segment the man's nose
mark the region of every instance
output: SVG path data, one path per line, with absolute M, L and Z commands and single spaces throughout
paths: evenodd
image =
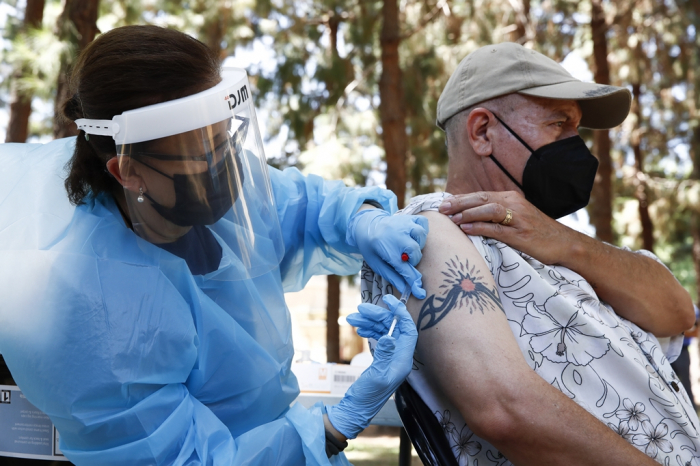
M 558 138 L 559 140 L 569 138 L 575 136 L 579 136 L 579 133 L 577 128 L 571 128 L 567 129 L 561 133 L 560 137 Z

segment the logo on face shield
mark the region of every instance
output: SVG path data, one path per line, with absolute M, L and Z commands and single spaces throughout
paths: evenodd
M 229 95 L 224 98 L 228 103 L 229 109 L 233 109 L 242 103 L 246 101 L 249 97 L 247 86 L 244 85 L 236 92 Z

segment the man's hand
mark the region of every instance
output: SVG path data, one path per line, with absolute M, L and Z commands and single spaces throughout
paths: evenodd
M 452 216 L 452 221 L 466 233 L 470 235 L 490 237 L 501 241 L 518 250 L 527 254 L 548 265 L 560 264 L 563 259 L 569 256 L 569 250 L 578 233 L 554 220 L 543 213 L 517 192 L 479 192 L 454 196 L 445 200 L 439 209 L 440 213 Z M 507 224 L 500 224 L 507 218 L 507 209 L 511 210 L 511 219 Z
M 544 264 L 564 266 L 582 276 L 595 290 L 599 298 L 613 307 L 617 314 L 631 321 L 658 337 L 665 337 L 679 334 L 693 325 L 694 317 L 692 302 L 689 294 L 663 265 L 648 257 L 609 245 L 571 229 L 545 215 L 516 192 L 478 192 L 453 196 L 445 200 L 439 209 L 441 213 L 452 216 L 452 221 L 468 234 L 493 238 L 531 256 Z M 506 219 L 509 209 L 512 217 L 506 226 L 500 223 Z

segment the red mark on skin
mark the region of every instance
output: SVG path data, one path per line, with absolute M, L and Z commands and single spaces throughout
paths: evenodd
M 465 278 L 460 282 L 460 286 L 462 290 L 466 292 L 470 292 L 474 291 L 475 287 L 475 285 L 472 280 Z

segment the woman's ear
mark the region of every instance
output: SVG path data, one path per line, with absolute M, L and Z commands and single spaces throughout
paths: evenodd
M 490 128 L 494 126 L 497 122 L 494 115 L 487 109 L 479 107 L 472 110 L 467 119 L 466 128 L 469 141 L 475 153 L 480 156 L 485 157 L 490 156 L 493 150 Z
M 106 167 L 109 173 L 125 188 L 135 193 L 139 193 L 139 190 L 145 188 L 142 178 L 136 174 L 128 166 L 126 174 L 122 172 L 119 165 L 119 161 L 117 155 L 107 160 Z

